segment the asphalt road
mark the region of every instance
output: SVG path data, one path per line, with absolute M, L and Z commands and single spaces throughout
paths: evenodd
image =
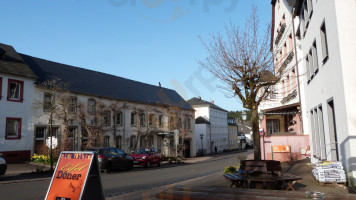
M 164 164 L 160 167 L 155 166 L 148 169 L 142 167 L 138 167 L 130 171 L 119 171 L 108 174 L 102 173 L 101 177 L 105 196 L 114 196 L 129 192 L 156 187 L 178 182 L 208 175 L 218 172 L 223 171 L 226 166 L 239 164 L 238 160 L 243 156 L 247 156 L 250 152 L 242 152 L 238 153 L 233 153 L 217 155 L 207 160 L 190 164 L 186 163 L 176 164 Z M 34 181 L 9 184 L 0 184 L 0 199 L 19 200 L 40 199 L 44 199 L 50 182 L 50 180 L 40 180 L 42 181 L 32 180 Z

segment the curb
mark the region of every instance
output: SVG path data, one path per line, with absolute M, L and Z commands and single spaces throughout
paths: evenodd
M 52 177 L 48 177 L 50 178 L 40 178 L 28 179 L 18 180 L 4 181 L 0 181 L 0 185 L 14 184 L 26 182 L 33 182 L 42 181 L 51 180 Z

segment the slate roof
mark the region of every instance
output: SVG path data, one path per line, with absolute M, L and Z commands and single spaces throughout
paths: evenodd
M 202 100 L 201 98 L 197 98 L 196 97 L 189 99 L 187 102 L 192 106 L 207 106 L 223 111 L 227 112 L 229 111 L 225 110 L 222 108 L 208 101 Z
M 195 119 L 195 124 L 210 124 L 210 122 L 203 117 L 201 116 L 199 116 L 199 117 Z
M 12 46 L 7 45 L 0 43 L 0 73 L 8 74 L 31 78 L 37 78 L 37 77 L 31 70 L 27 65 L 22 58 L 15 50 Z
M 37 84 L 46 80 L 50 80 L 54 77 L 58 78 L 69 85 L 68 90 L 72 92 L 77 93 L 96 96 L 116 99 L 118 100 L 130 102 L 151 104 L 155 105 L 172 106 L 187 110 L 194 110 L 176 91 L 169 89 L 139 82 L 112 75 L 77 67 L 46 60 L 22 54 L 20 54 L 23 59 L 34 73 L 38 76 Z

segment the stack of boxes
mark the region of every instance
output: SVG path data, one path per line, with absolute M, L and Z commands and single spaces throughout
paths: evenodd
M 328 182 L 345 183 L 346 181 L 346 177 L 345 172 L 341 163 L 342 162 L 325 162 L 323 163 L 319 163 L 315 165 L 315 167 L 312 172 L 313 172 L 314 177 L 320 182 Z

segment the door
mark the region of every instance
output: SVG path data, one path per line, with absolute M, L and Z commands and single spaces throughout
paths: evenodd
M 190 140 L 188 139 L 186 140 L 184 140 L 184 147 L 185 145 L 184 154 L 185 159 L 186 158 L 190 158 L 191 157 L 190 152 Z

